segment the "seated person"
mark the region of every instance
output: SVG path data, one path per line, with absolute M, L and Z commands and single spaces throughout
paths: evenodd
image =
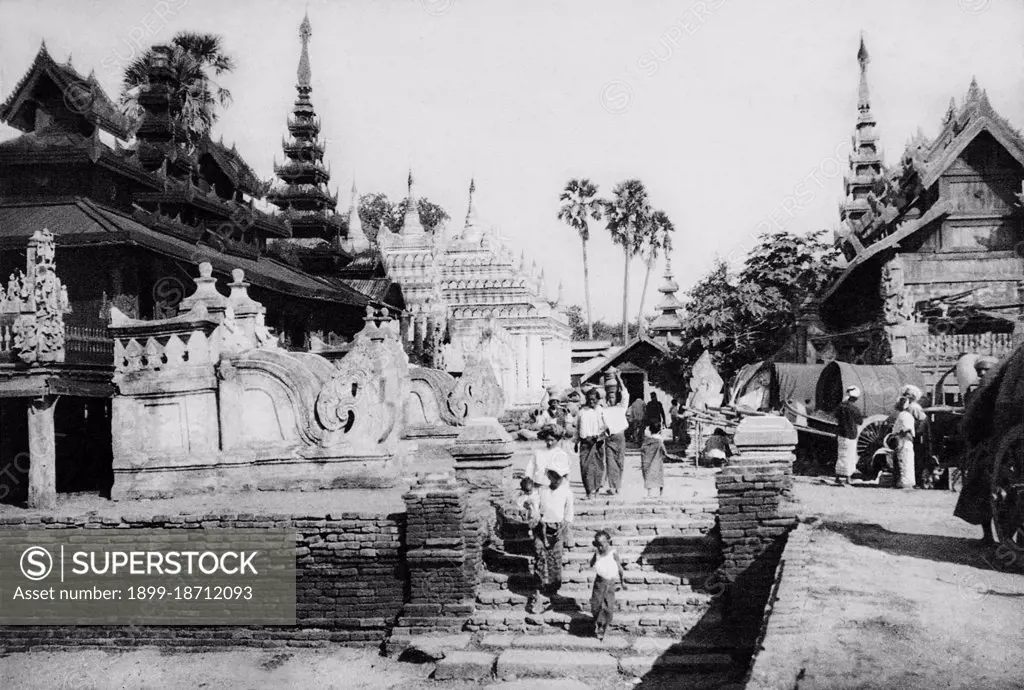
M 726 432 L 721 428 L 716 428 L 711 436 L 707 439 L 703 453 L 703 458 L 706 463 L 717 465 L 723 464 L 733 455 Z

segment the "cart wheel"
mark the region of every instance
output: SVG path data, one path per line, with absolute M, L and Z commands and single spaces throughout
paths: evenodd
M 1024 549 L 1024 424 L 1012 428 L 999 442 L 993 462 L 991 490 L 991 504 L 995 537 L 1000 544 L 1008 544 L 1017 549 Z
M 881 417 L 867 423 L 861 430 L 857 438 L 858 467 L 870 468 L 875 452 L 883 447 L 884 441 L 889 431 L 889 425 L 886 417 Z

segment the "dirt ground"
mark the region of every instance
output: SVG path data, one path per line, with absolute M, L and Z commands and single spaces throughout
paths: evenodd
M 811 586 L 806 604 L 811 626 L 794 655 L 799 655 L 806 670 L 798 688 L 890 688 L 931 690 L 954 688 L 985 690 L 1024 688 L 1024 554 L 979 545 L 980 529 L 952 517 L 957 494 L 944 491 L 902 491 L 866 487 L 840 488 L 825 486 L 808 479 L 796 484 L 803 514 L 820 518 L 812 526 Z

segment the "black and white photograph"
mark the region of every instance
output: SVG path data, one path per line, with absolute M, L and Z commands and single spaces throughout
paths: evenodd
M 1024 4 L 1018 0 L 140 0 L 0 0 L 0 690 L 1007 690 L 1024 688 L 1024 132 Z

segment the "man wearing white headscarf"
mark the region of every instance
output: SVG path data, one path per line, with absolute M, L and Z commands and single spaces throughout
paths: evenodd
M 857 438 L 860 426 L 863 420 L 863 416 L 857 405 L 860 395 L 860 390 L 855 386 L 851 386 L 846 389 L 847 398 L 839 406 L 836 412 L 838 426 L 837 447 L 837 458 L 835 466 L 835 482 L 837 486 L 848 486 L 851 476 L 856 470 L 858 457 L 857 444 Z

